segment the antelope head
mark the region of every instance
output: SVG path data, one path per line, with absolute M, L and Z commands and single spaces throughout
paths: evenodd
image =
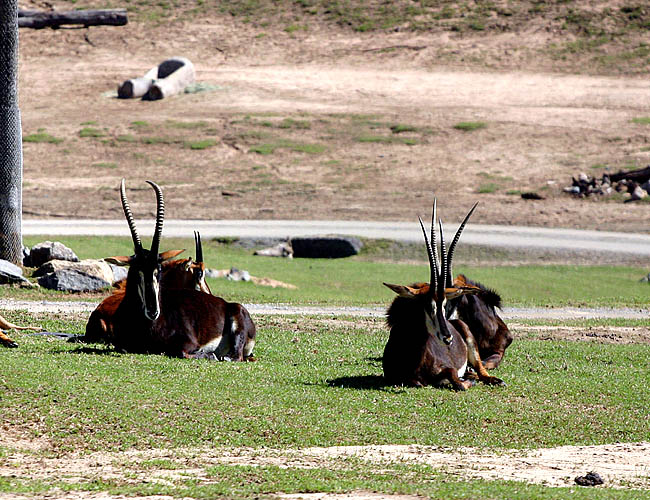
M 126 289 L 127 296 L 137 296 L 137 303 L 144 317 L 150 321 L 154 321 L 160 316 L 160 299 L 159 292 L 162 262 L 177 255 L 179 251 L 171 251 L 158 254 L 164 218 L 164 202 L 161 188 L 155 183 L 151 181 L 146 181 L 154 190 L 157 196 L 157 212 L 155 229 L 150 250 L 143 248 L 126 195 L 125 180 L 122 179 L 120 189 L 122 206 L 131 234 L 134 245 L 134 255 L 127 257 L 114 257 L 104 260 L 119 265 L 129 265 Z
M 460 225 L 448 250 L 445 244 L 442 221 L 438 219 L 440 238 L 440 259 L 437 251 L 436 232 L 437 204 L 434 199 L 429 240 L 427 233 L 421 218 L 418 217 L 425 241 L 430 268 L 430 284 L 423 283 L 407 286 L 383 283 L 402 298 L 419 301 L 420 308 L 424 314 L 424 320 L 428 334 L 437 339 L 443 344 L 448 346 L 452 344 L 453 338 L 447 321 L 446 308 L 447 299 L 452 299 L 462 295 L 478 293 L 479 289 L 469 285 L 455 287 L 451 277 L 451 266 L 454 249 L 467 222 L 478 203 L 473 206 Z

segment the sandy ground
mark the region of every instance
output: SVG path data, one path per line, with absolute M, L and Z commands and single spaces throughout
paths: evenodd
M 73 453 L 49 458 L 35 452 L 47 451 L 47 441 L 16 439 L 5 429 L 0 440 L 0 445 L 13 449 L 0 465 L 0 476 L 16 475 L 21 478 L 48 480 L 56 479 L 73 482 L 98 478 L 114 478 L 136 483 L 145 480 L 164 484 L 184 476 L 194 477 L 200 481 L 209 481 L 204 468 L 214 464 L 269 465 L 291 468 L 329 467 L 345 468 L 344 458 L 353 457 L 368 462 L 368 466 L 378 469 L 392 463 L 425 464 L 462 479 L 479 478 L 493 480 L 509 480 L 553 486 L 573 486 L 575 477 L 591 471 L 598 472 L 605 482 L 605 487 L 650 489 L 650 442 L 622 443 L 594 446 L 571 446 L 526 450 L 492 450 L 473 448 L 448 449 L 434 446 L 408 445 L 354 446 L 294 449 L 290 450 L 231 448 L 213 448 L 109 452 L 82 454 Z M 170 470 L 147 467 L 144 462 L 155 459 L 167 459 L 183 463 L 181 467 Z

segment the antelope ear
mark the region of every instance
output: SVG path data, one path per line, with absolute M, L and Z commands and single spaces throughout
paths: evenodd
M 164 261 L 171 259 L 177 256 L 185 251 L 185 249 L 182 249 L 178 250 L 172 250 L 166 251 L 160 254 L 159 256 L 161 260 L 161 262 Z
M 129 265 L 132 261 L 134 257 L 135 256 L 113 256 L 115 257 L 110 257 L 104 258 L 104 261 L 119 266 L 125 266 Z
M 418 289 L 406 286 L 386 283 L 382 283 L 387 287 L 394 291 L 398 296 L 405 298 L 413 299 L 420 293 L 420 289 Z
M 453 284 L 455 287 L 459 287 L 468 286 L 466 275 L 460 274 L 453 280 Z
M 481 292 L 481 290 L 479 287 L 471 285 L 459 286 L 457 282 L 455 282 L 456 287 L 446 288 L 445 291 L 445 297 L 447 300 L 454 299 L 463 295 L 475 295 Z

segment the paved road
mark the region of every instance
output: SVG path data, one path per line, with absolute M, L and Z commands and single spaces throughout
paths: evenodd
M 339 234 L 413 242 L 422 242 L 422 236 L 418 224 L 409 222 L 333 221 L 249 220 L 166 220 L 163 235 L 170 237 L 186 237 L 191 238 L 194 230 L 199 230 L 204 238 L 227 236 L 240 237 L 280 237 L 332 234 Z M 598 252 L 650 256 L 650 235 L 582 230 L 469 224 L 465 229 L 462 239 L 465 244 L 481 245 L 506 248 L 519 248 Z M 46 220 L 26 219 L 23 223 L 23 235 L 111 235 L 130 236 L 125 220 L 76 220 L 50 219 Z M 139 234 L 144 235 L 151 234 L 154 226 L 154 220 L 138 221 Z M 451 224 L 444 229 L 447 234 L 453 234 L 457 226 Z

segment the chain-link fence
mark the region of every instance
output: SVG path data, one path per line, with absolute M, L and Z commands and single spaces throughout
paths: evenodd
M 21 227 L 22 205 L 22 137 L 20 113 L 18 106 L 17 77 L 18 45 L 17 0 L 0 0 L 0 259 L 5 259 L 18 264 L 22 262 L 22 242 Z

